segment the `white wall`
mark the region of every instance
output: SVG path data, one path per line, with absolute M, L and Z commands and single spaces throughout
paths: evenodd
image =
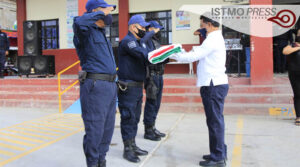
M 27 16 L 27 20 L 40 20 L 55 19 L 59 19 L 59 38 L 60 48 L 62 49 L 67 48 L 67 24 L 66 20 L 67 16 L 66 7 L 66 0 L 27 0 L 26 5 Z
M 199 15 L 190 14 L 191 18 L 191 30 L 176 30 L 176 12 L 182 5 L 189 4 L 206 4 L 204 5 L 213 4 L 224 4 L 223 0 L 129 0 L 129 9 L 130 13 L 151 12 L 155 11 L 159 11 L 172 10 L 172 21 L 173 39 L 172 43 L 191 44 L 196 44 L 200 42 L 198 36 L 194 36 L 193 33 L 195 30 L 199 28 Z M 32 20 L 59 19 L 60 48 L 62 49 L 67 48 L 67 17 L 66 4 L 66 0 L 27 0 L 27 19 Z M 105 0 L 110 4 L 114 4 L 118 6 L 117 9 L 112 13 L 115 14 L 119 12 L 118 0 Z
M 113 14 L 117 14 L 119 11 L 118 0 L 106 0 L 106 1 L 108 4 L 117 5 L 117 6 L 116 10 L 111 13 Z

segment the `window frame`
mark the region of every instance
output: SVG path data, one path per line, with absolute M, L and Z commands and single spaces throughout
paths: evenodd
M 170 41 L 170 31 L 173 35 L 172 20 L 172 10 L 163 10 L 161 11 L 144 12 L 132 13 L 130 13 L 130 17 L 134 15 L 139 14 L 143 15 L 143 16 L 147 22 L 152 20 L 157 21 L 161 24 L 160 20 L 166 20 L 166 27 L 164 27 L 164 30 L 161 30 L 161 33 L 166 33 L 167 36 L 166 37 L 167 40 L 166 43 L 163 43 L 162 40 L 160 41 L 162 45 L 168 45 L 173 43 L 173 41 Z M 161 12 L 165 12 L 165 17 L 152 17 L 157 13 L 163 13 Z M 147 18 L 147 14 L 151 15 L 151 18 Z M 172 24 L 170 25 L 169 26 L 169 21 Z
M 59 34 L 59 19 L 48 19 L 46 20 L 41 20 L 41 36 L 42 48 L 43 50 L 60 49 L 60 45 L 59 40 L 60 39 Z M 52 37 L 48 38 L 47 33 L 47 28 L 51 28 L 51 36 Z M 46 23 L 51 21 L 55 21 L 55 25 L 45 25 Z M 49 38 L 51 41 L 51 46 L 52 47 L 48 48 L 48 42 Z M 53 29 L 56 29 L 56 37 L 53 36 Z M 56 41 L 56 47 L 53 47 L 53 41 Z M 44 35 L 43 33 L 44 31 Z
M 112 14 L 113 18 L 113 23 L 114 23 L 118 24 L 116 26 L 112 26 L 113 24 L 109 26 L 107 26 L 105 27 L 105 31 L 109 30 L 109 35 L 106 34 L 106 38 L 109 40 L 112 45 L 112 47 L 118 47 L 119 43 L 117 46 L 112 43 L 114 42 L 112 42 L 114 38 L 119 38 L 119 19 L 119 14 Z M 116 27 L 117 29 L 117 35 L 112 34 L 113 31 L 111 30 Z M 116 21 L 114 21 L 115 19 L 116 17 L 118 20 Z

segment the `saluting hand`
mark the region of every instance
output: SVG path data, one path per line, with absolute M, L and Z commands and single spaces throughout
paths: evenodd
M 155 28 L 153 29 L 155 33 L 157 33 L 161 30 L 159 28 Z
M 106 8 L 102 8 L 101 11 L 104 12 L 105 15 L 107 15 L 111 13 L 114 9 L 114 7 L 108 7 Z

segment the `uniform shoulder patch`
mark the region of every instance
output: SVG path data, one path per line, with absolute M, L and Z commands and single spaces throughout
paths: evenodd
M 136 42 L 134 41 L 132 41 L 128 43 L 129 50 L 130 49 L 137 47 Z

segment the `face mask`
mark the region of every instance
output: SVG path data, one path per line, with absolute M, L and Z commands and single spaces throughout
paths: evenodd
M 138 31 L 139 32 L 135 34 L 140 38 L 143 38 L 145 35 L 146 33 L 147 32 L 136 27 Z
M 296 36 L 295 42 L 296 42 L 300 43 L 300 36 Z
M 156 33 L 153 37 L 154 40 L 160 40 L 161 38 L 161 32 L 157 32 L 159 33 Z
M 103 20 L 105 25 L 109 26 L 110 25 L 112 24 L 113 20 L 113 18 L 111 14 L 110 14 L 106 16 L 105 16 Z

